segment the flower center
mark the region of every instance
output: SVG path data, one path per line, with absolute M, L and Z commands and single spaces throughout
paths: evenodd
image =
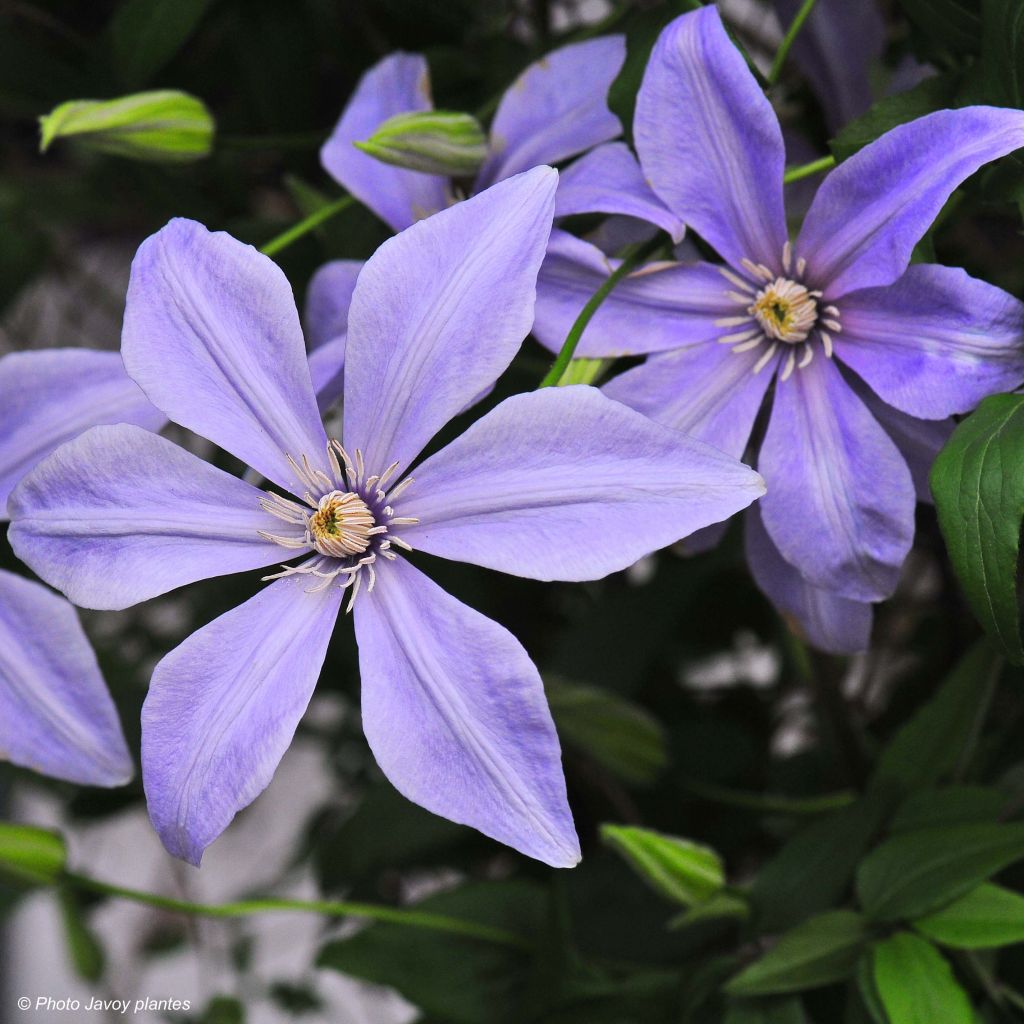
M 372 529 L 376 525 L 374 517 L 367 505 L 357 493 L 334 490 L 319 499 L 318 508 L 309 519 L 308 529 L 315 548 L 322 554 L 338 558 L 362 553 L 370 546 Z
M 818 317 L 817 302 L 804 285 L 783 277 L 778 277 L 757 293 L 753 303 L 747 308 L 767 336 L 787 343 L 796 344 L 804 341 L 815 325 Z

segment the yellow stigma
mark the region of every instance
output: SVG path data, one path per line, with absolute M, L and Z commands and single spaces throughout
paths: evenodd
M 803 285 L 783 277 L 778 277 L 758 292 L 748 312 L 753 315 L 766 335 L 770 338 L 794 344 L 803 342 L 816 324 L 818 312 L 815 296 Z
M 313 545 L 321 554 L 339 558 L 362 553 L 368 549 L 374 532 L 375 518 L 358 494 L 334 490 L 319 499 L 317 511 L 309 517 L 308 532 Z

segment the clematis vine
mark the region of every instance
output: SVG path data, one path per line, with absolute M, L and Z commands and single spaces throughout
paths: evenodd
M 764 491 L 759 476 L 734 458 L 650 420 L 588 387 L 548 389 L 507 399 L 407 474 L 437 432 L 505 370 L 532 325 L 536 277 L 550 234 L 557 174 L 536 167 L 411 227 L 382 245 L 357 278 L 349 310 L 342 438 L 329 440 L 320 421 L 291 290 L 277 265 L 248 246 L 189 221 L 175 220 L 143 244 L 133 264 L 123 335 L 123 360 L 130 375 L 165 414 L 237 456 L 274 485 L 265 492 L 198 459 L 159 436 L 128 425 L 97 427 L 58 449 L 30 474 L 12 495 L 12 544 L 21 558 L 78 604 L 119 609 L 203 578 L 287 562 L 266 576 L 271 585 L 193 634 L 157 665 L 143 712 L 142 773 L 152 821 L 169 851 L 195 864 L 235 815 L 267 786 L 309 701 L 342 603 L 353 612 L 361 675 L 363 729 L 381 769 L 401 792 L 419 804 L 557 867 L 576 864 L 580 851 L 567 801 L 558 742 L 537 670 L 513 635 L 443 591 L 407 559 L 412 550 L 542 580 L 594 580 L 748 505 Z
M 832 171 L 824 180 L 794 241 L 788 235 L 783 204 L 784 152 L 780 128 L 771 106 L 726 34 L 715 7 L 679 17 L 664 30 L 652 53 L 638 97 L 634 134 L 643 172 L 662 201 L 719 253 L 725 264 L 665 262 L 644 267 L 623 281 L 588 326 L 579 356 L 649 355 L 647 361 L 608 382 L 605 394 L 739 457 L 750 441 L 758 413 L 775 387 L 756 462 L 769 488 L 756 517 L 748 517 L 748 550 L 755 576 L 783 612 L 798 619 L 812 642 L 828 650 L 851 651 L 867 646 L 871 604 L 892 594 L 914 534 L 915 483 L 926 463 L 948 432 L 948 416 L 969 411 L 986 395 L 1015 387 L 1024 379 L 1024 305 L 1002 291 L 955 268 L 910 263 L 912 251 L 954 189 L 983 164 L 1024 146 L 1024 112 L 982 106 L 940 111 L 893 129 Z M 559 234 L 539 280 L 536 335 L 553 348 L 613 264 L 584 241 Z

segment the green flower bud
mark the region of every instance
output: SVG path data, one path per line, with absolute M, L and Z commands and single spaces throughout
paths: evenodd
M 408 169 L 445 176 L 466 177 L 475 175 L 487 154 L 487 143 L 483 129 L 475 118 L 465 113 L 442 111 L 424 111 L 398 114 L 383 122 L 368 140 L 354 142 L 357 148 L 383 162 Z
M 5 822 L 0 822 L 0 875 L 24 883 L 40 885 L 54 884 L 65 869 L 67 853 L 63 838 L 56 833 L 36 827 Z
M 39 119 L 41 131 L 40 149 L 45 152 L 56 138 L 73 137 L 93 149 L 135 159 L 162 162 L 177 162 L 201 159 L 210 153 L 214 131 L 214 120 L 201 100 L 182 92 L 166 90 L 138 93 L 107 101 L 83 100 L 66 102 Z

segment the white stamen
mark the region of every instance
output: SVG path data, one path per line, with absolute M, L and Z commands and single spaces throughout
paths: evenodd
M 727 267 L 720 266 L 717 270 L 731 283 L 750 294 L 754 293 L 756 289 L 751 283 L 733 272 Z
M 752 326 L 753 330 L 750 329 L 722 336 L 717 339 L 717 342 L 721 344 L 733 344 L 739 342 L 745 341 L 755 336 L 760 336 L 761 332 L 759 328 Z
M 784 368 L 780 376 L 780 381 L 784 382 L 790 377 L 794 370 L 796 365 L 796 355 L 795 351 L 791 350 L 788 355 Z
M 751 323 L 751 316 L 735 316 L 718 319 L 714 321 L 714 326 L 727 328 Z
M 778 342 L 772 342 L 769 348 L 761 357 L 755 365 L 752 372 L 757 374 L 764 368 L 774 355 L 778 346 Z
M 833 342 L 831 337 L 825 330 L 820 330 L 819 334 L 822 341 L 824 352 L 827 358 L 832 358 L 833 354 Z
M 732 350 L 736 355 L 756 348 L 765 340 L 763 335 L 758 331 L 750 340 L 734 346 Z

